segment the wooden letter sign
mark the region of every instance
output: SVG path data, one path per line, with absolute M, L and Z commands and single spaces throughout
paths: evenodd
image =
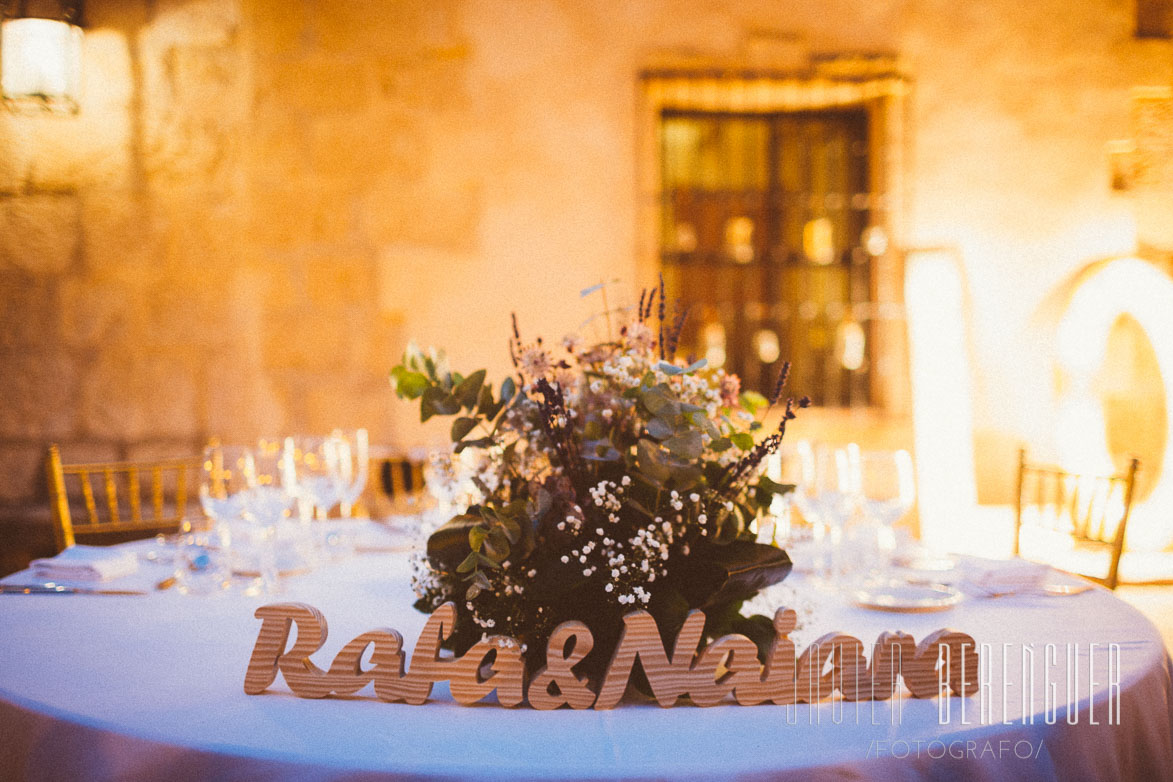
M 669 707 L 685 696 L 698 706 L 712 706 L 730 697 L 741 705 L 815 703 L 838 692 L 846 700 L 882 700 L 894 696 L 899 678 L 914 697 L 923 698 L 949 693 L 967 697 L 978 687 L 978 649 L 971 635 L 951 630 L 938 630 L 918 644 L 912 636 L 900 632 L 880 634 L 867 661 L 861 641 L 841 633 L 826 634 L 799 655 L 789 637 L 797 620 L 794 610 L 779 608 L 774 617 L 775 638 L 764 666 L 758 661 L 756 645 L 744 635 L 727 635 L 700 649 L 705 617 L 699 610 L 689 613 L 669 653 L 653 617 L 643 610 L 629 613 L 598 692 L 573 670 L 593 648 L 593 638 L 585 623 L 574 621 L 561 624 L 549 636 L 545 664 L 528 682 L 519 642 L 507 636 L 487 636 L 457 659 L 441 659 L 440 645 L 453 631 L 457 612 L 453 603 L 445 603 L 429 617 L 413 650 L 406 672 L 402 636 L 394 630 L 378 629 L 361 634 L 341 649 L 327 671 L 319 668 L 309 659 L 327 640 L 327 620 L 317 609 L 296 602 L 265 605 L 255 612 L 262 623 L 245 678 L 245 693 L 262 694 L 281 674 L 294 695 L 309 698 L 354 694 L 371 682 L 378 699 L 419 705 L 428 701 L 434 683 L 448 680 L 453 699 L 465 705 L 481 701 L 495 691 L 498 704 L 511 708 L 526 702 L 537 710 L 561 707 L 611 709 L 621 701 L 637 658 L 659 705 Z M 297 623 L 296 643 L 287 649 L 292 624 Z M 361 661 L 370 647 L 370 668 L 362 668 Z

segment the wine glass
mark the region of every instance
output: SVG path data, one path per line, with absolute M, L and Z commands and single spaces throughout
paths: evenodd
M 335 429 L 331 436 L 336 443 L 339 477 L 342 486 L 340 500 L 340 515 L 344 518 L 351 518 L 354 510 L 354 505 L 362 494 L 367 484 L 370 462 L 368 433 L 366 429 L 360 428 L 350 431 Z
M 869 525 L 867 543 L 877 557 L 889 564 L 896 548 L 895 524 L 911 509 L 915 501 L 915 481 L 911 455 L 905 450 L 890 451 L 866 451 L 860 455 L 860 504 L 863 515 Z
M 345 490 L 340 463 L 340 453 L 339 440 L 333 437 L 298 436 L 285 438 L 282 447 L 291 464 L 296 480 L 299 509 L 303 519 L 310 517 L 325 520 L 331 509 L 342 501 Z
M 841 549 L 844 531 L 857 506 L 858 478 L 858 446 L 839 447 L 800 441 L 797 448 L 799 459 L 801 481 L 795 490 L 795 501 L 804 517 L 811 522 L 817 557 L 816 572 L 820 578 L 832 579 L 840 574 L 844 564 Z

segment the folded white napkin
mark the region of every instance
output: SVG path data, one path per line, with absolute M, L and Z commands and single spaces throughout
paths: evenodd
M 38 578 L 57 580 L 105 581 L 128 575 L 136 571 L 138 564 L 135 554 L 127 550 L 108 547 L 80 545 L 73 545 L 52 558 L 34 560 L 31 564 L 32 571 Z
M 1030 593 L 1038 589 L 1051 569 L 1046 565 L 1021 559 L 1013 559 L 1005 561 L 978 561 L 967 563 L 964 576 L 960 584 L 962 590 L 970 594 L 1001 595 Z

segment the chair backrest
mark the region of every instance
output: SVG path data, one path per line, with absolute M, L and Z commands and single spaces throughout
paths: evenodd
M 56 541 L 59 550 L 74 544 L 76 536 L 102 535 L 116 533 L 157 532 L 178 528 L 193 504 L 198 508 L 198 490 L 201 458 L 193 457 L 127 462 L 63 464 L 58 446 L 51 445 L 47 459 L 46 468 Z
M 394 513 L 411 512 L 417 509 L 425 494 L 424 459 L 406 456 L 386 448 L 372 447 L 367 483 L 357 511 L 361 515 L 369 515 L 376 518 Z
M 1014 555 L 1020 554 L 1021 531 L 1023 524 L 1038 526 L 1069 536 L 1076 542 L 1110 549 L 1109 570 L 1105 577 L 1091 577 L 1112 589 L 1117 586 L 1119 565 L 1139 462 L 1133 458 L 1124 473 L 1109 475 L 1092 475 L 1069 472 L 1060 468 L 1028 463 L 1025 449 L 1020 449 L 1019 456 L 1014 543 Z

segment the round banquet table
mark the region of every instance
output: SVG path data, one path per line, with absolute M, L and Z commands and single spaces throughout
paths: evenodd
M 742 707 L 730 702 L 704 709 L 687 704 L 666 710 L 647 702 L 625 702 L 612 711 L 503 709 L 492 703 L 459 707 L 441 683 L 423 707 L 381 702 L 367 688 L 354 697 L 311 700 L 293 696 L 281 678 L 262 696 L 244 695 L 243 677 L 260 625 L 253 612 L 265 602 L 301 601 L 319 608 L 328 620 L 329 638 L 314 659 L 324 668 L 347 641 L 374 627 L 396 627 L 410 648 L 426 618 L 411 608 L 408 558 L 403 554 L 368 552 L 289 579 L 280 598 L 247 597 L 234 591 L 204 598 L 166 590 L 144 596 L 0 595 L 0 777 L 16 779 L 585 779 L 1097 779 L 1173 779 L 1173 712 L 1169 658 L 1153 625 L 1102 588 L 1067 597 L 1017 596 L 965 600 L 942 613 L 902 614 L 867 611 L 832 593 L 817 596 L 817 610 L 800 614 L 800 642 L 837 629 L 863 640 L 867 654 L 880 631 L 900 629 L 920 638 L 941 627 L 955 628 L 990 646 L 982 664 L 989 683 L 977 697 L 949 699 L 950 714 L 943 718 L 938 700 L 901 697 L 886 702 Z M 1020 649 L 1031 644 L 1041 665 L 1048 643 L 1057 644 L 1057 661 L 1047 681 L 1058 683 L 1054 724 L 1047 724 L 1043 675 L 1024 688 Z M 139 572 L 103 587 L 151 586 L 164 572 L 161 565 L 142 563 Z M 1066 704 L 1068 663 L 1078 665 L 1078 697 Z M 1110 680 L 1119 683 L 1117 724 L 1109 724 Z M 798 610 L 814 592 L 792 577 L 787 595 L 803 595 Z M 1116 671 L 1109 670 L 1108 644 L 1119 648 Z M 5 578 L 6 582 L 29 582 L 28 572 Z

